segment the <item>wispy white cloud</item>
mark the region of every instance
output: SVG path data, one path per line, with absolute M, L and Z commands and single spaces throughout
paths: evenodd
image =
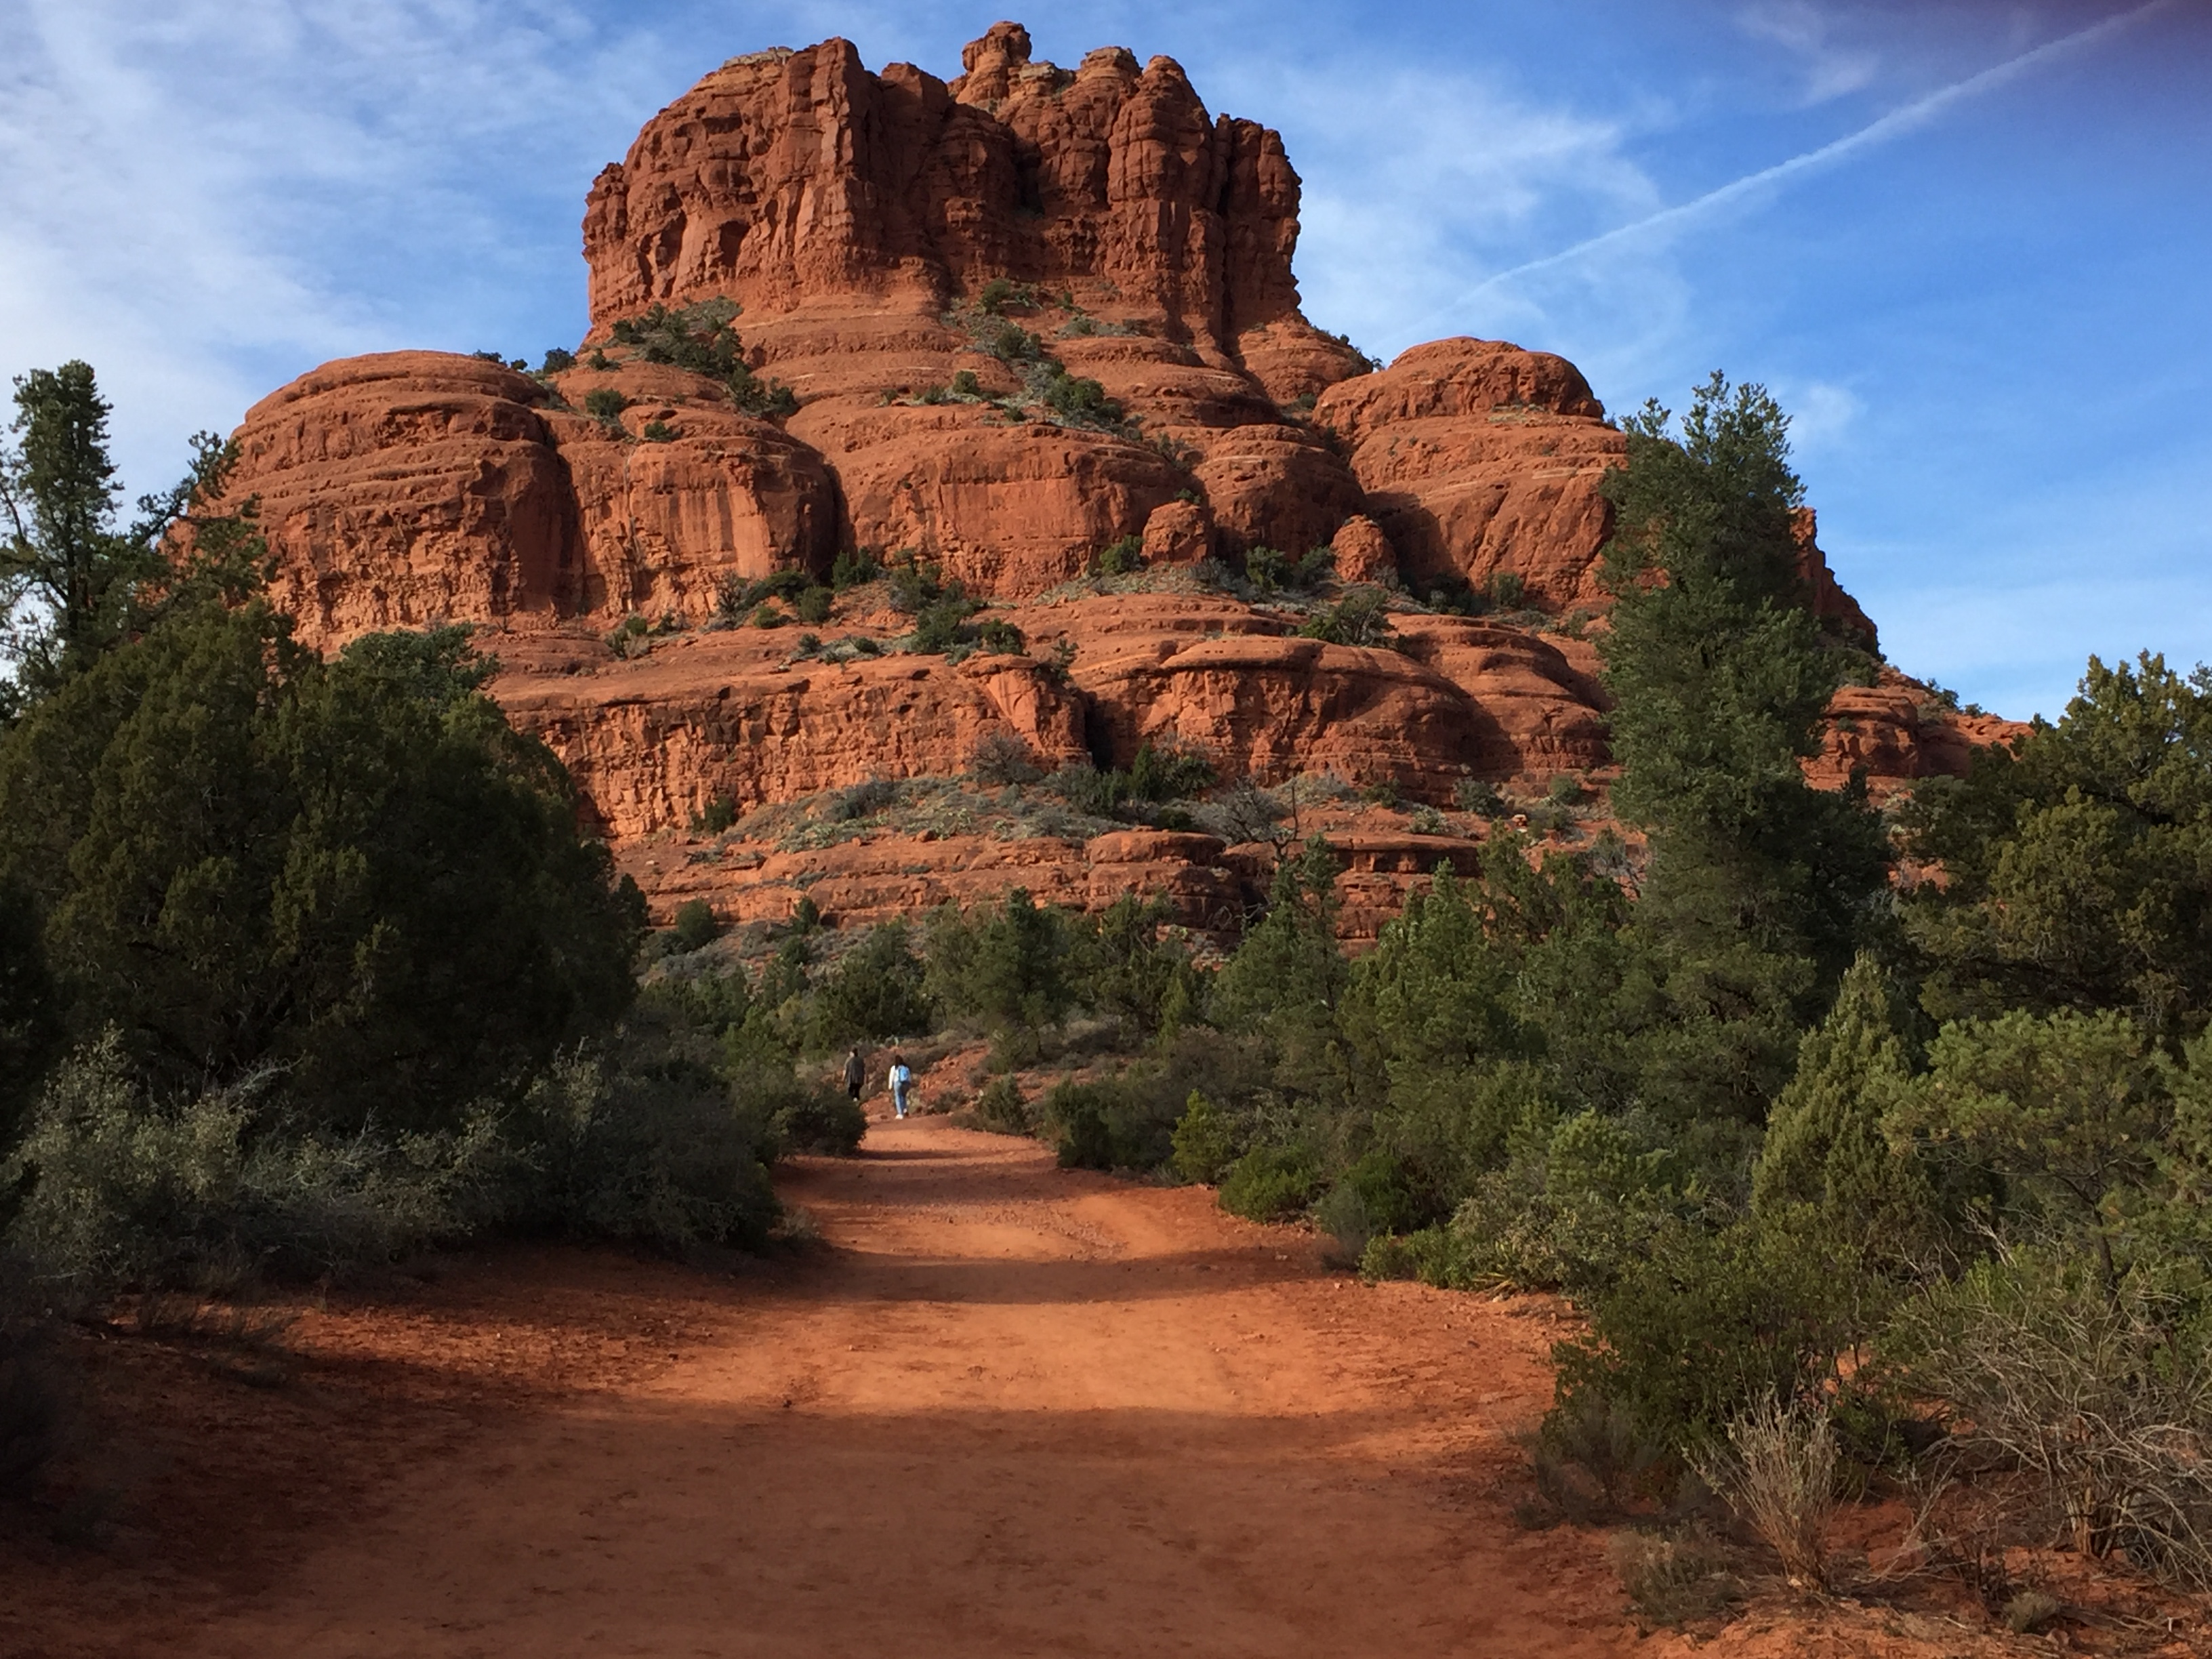
M 1790 436 L 1793 450 L 1799 458 L 1816 457 L 1844 442 L 1866 410 L 1862 397 L 1848 386 L 1819 380 L 1798 380 L 1777 379 L 1769 387 L 1791 415 Z
M 1597 115 L 1516 88 L 1503 77 L 1471 70 L 1407 67 L 1401 62 L 1334 64 L 1326 71 L 1269 65 L 1263 86 L 1241 87 L 1234 72 L 1217 96 L 1223 107 L 1293 112 L 1281 125 L 1305 182 L 1298 265 L 1308 314 L 1387 356 L 1432 336 L 1422 323 L 1465 286 L 1466 273 L 1540 240 L 1655 209 L 1662 198 L 1650 177 L 1631 156 L 1637 113 Z M 1545 330 L 1547 314 L 1529 304 L 1495 306 L 1480 321 L 1484 333 Z M 1670 306 L 1662 284 L 1607 290 L 1603 302 L 1632 313 Z M 1306 110 L 1326 111 L 1325 119 L 1303 118 Z
M 2148 0 L 2130 9 L 2021 52 L 1999 64 L 1911 100 L 1841 137 L 1740 177 L 1686 202 L 1664 208 L 1549 254 L 1525 261 L 1492 275 L 1467 291 L 1463 300 L 1474 301 L 1521 280 L 1680 228 L 1719 210 L 1754 197 L 1791 179 L 1829 167 L 1924 126 L 1954 106 L 2010 82 L 2036 68 L 2086 47 L 2175 3 L 2175 0 Z
M 119 453 L 135 485 L 154 484 L 182 465 L 182 434 L 198 426 L 225 426 L 275 383 L 330 356 L 455 333 L 483 312 L 473 295 L 532 280 L 524 267 L 551 249 L 515 245 L 516 220 L 527 218 L 532 180 L 484 176 L 536 151 L 580 151 L 562 173 L 589 173 L 580 148 L 627 91 L 624 65 L 599 63 L 587 19 L 572 5 L 485 0 L 191 0 L 155 9 L 125 0 L 15 0 L 0 26 L 0 214 L 12 228 L 0 252 L 6 374 L 79 356 L 94 362 L 116 408 Z M 574 184 L 564 216 L 573 227 L 581 197 Z
M 1837 39 L 1832 15 L 1809 0 L 1757 0 L 1737 13 L 1738 26 L 1750 36 L 1780 46 L 1798 59 L 1804 79 L 1798 94 L 1801 102 L 1815 106 L 1865 88 L 1875 82 L 1882 66 L 1880 54 L 1866 47 L 1844 44 Z

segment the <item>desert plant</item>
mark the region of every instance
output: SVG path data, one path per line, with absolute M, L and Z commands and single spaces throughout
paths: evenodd
M 2061 1533 L 2086 1557 L 2125 1553 L 2179 1586 L 2212 1587 L 2212 1358 L 2179 1304 L 2136 1274 L 2108 1287 L 2094 1266 L 2064 1254 L 2008 1248 L 1904 1308 L 1893 1323 L 1887 1345 L 1917 1387 L 1948 1404 L 1958 1425 L 1932 1454 L 1940 1465 L 1994 1466 L 2025 1472 L 2034 1482 L 2021 1520 Z
M 969 774 L 981 782 L 1000 786 L 1034 783 L 1042 775 L 1027 744 L 1018 736 L 1010 731 L 996 730 L 985 733 L 976 743 L 969 762 Z
M 728 830 L 737 820 L 737 806 L 734 797 L 726 792 L 714 795 L 690 821 L 690 832 L 696 835 L 716 836 Z
M 574 353 L 565 349 L 556 347 L 548 349 L 544 356 L 538 373 L 546 375 L 565 372 L 574 368 L 577 360 Z
M 1620 1402 L 1585 1396 L 1563 1402 L 1525 1442 L 1539 1492 L 1562 1514 L 1580 1523 L 1620 1512 L 1633 1501 L 1651 1498 L 1669 1476 L 1668 1449 Z
M 876 580 L 881 575 L 883 568 L 879 550 L 872 546 L 840 550 L 832 563 L 831 586 L 838 592 Z
M 1627 1529 L 1615 1534 L 1608 1544 L 1608 1556 L 1634 1608 L 1650 1625 L 1674 1627 L 1720 1613 L 1740 1596 L 1739 1587 L 1730 1573 L 1728 1553 L 1710 1534 L 1693 1525 L 1667 1534 Z
M 685 951 L 697 951 L 720 935 L 721 926 L 708 902 L 699 897 L 684 902 L 678 908 L 673 921 L 674 939 L 678 948 Z
M 1699 1475 L 1777 1553 L 1791 1586 L 1811 1592 L 1827 1589 L 1826 1540 L 1837 1506 L 1837 1442 L 1826 1405 L 1806 1401 L 1783 1401 L 1771 1395 L 1738 1414 L 1729 1423 L 1725 1443 L 1710 1443 L 1692 1450 L 1692 1461 Z
M 1301 635 L 1340 645 L 1376 648 L 1392 644 L 1394 635 L 1389 620 L 1388 597 L 1378 588 L 1359 588 L 1313 616 L 1300 630 Z
M 1458 810 L 1493 819 L 1505 816 L 1510 805 L 1492 781 L 1470 777 L 1461 779 L 1454 787 L 1454 802 Z
M 793 602 L 794 613 L 801 623 L 820 625 L 830 618 L 834 599 L 833 589 L 817 584 L 804 588 Z
M 1172 1165 L 1186 1181 L 1207 1184 L 1217 1183 L 1238 1155 L 1234 1121 L 1195 1088 L 1188 1096 L 1183 1116 L 1176 1123 L 1172 1141 Z
M 972 1110 L 977 1126 L 996 1133 L 1019 1135 L 1032 1133 L 1033 1126 L 1029 1109 L 1017 1085 L 1010 1076 L 1000 1076 L 991 1080 L 977 1095 Z
M 898 781 L 874 778 L 836 792 L 829 805 L 827 815 L 832 822 L 852 822 L 877 815 L 896 805 L 902 793 Z
M 1304 1212 L 1313 1201 L 1322 1179 L 1316 1158 L 1303 1146 L 1261 1146 L 1242 1156 L 1222 1179 L 1218 1200 L 1222 1209 L 1255 1221 L 1289 1220 Z
M 586 392 L 583 403 L 585 413 L 612 429 L 618 428 L 619 416 L 631 401 L 617 389 L 602 386 Z
M 653 443 L 664 443 L 674 441 L 678 435 L 677 432 L 663 420 L 656 418 L 647 422 L 640 434 L 643 441 Z
M 1099 575 L 1109 577 L 1128 574 L 1143 566 L 1142 538 L 1133 535 L 1121 537 L 1099 551 L 1095 561 L 1095 569 Z

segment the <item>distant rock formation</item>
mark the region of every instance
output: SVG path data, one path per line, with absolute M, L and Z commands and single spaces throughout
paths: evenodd
M 248 411 L 233 491 L 258 495 L 300 637 L 327 648 L 367 631 L 464 620 L 498 629 L 499 696 L 568 761 L 593 813 L 659 901 L 708 889 L 738 914 L 788 903 L 773 860 L 665 860 L 653 849 L 717 800 L 743 811 L 870 780 L 958 775 L 987 738 L 1013 741 L 1038 764 L 1127 764 L 1144 744 L 1203 750 L 1222 774 L 1267 781 L 1325 772 L 1384 797 L 1448 806 L 1473 781 L 1601 772 L 1607 761 L 1589 624 L 1601 629 L 1609 510 L 1599 486 L 1626 442 L 1571 363 L 1500 342 L 1459 338 L 1416 347 L 1381 369 L 1304 319 L 1293 272 L 1301 186 L 1275 131 L 1207 111 L 1176 63 L 1103 47 L 1071 70 L 1034 60 L 1025 29 L 1003 22 L 969 46 L 950 83 L 903 64 L 871 74 L 848 41 L 732 58 L 659 113 L 591 186 L 583 227 L 592 320 L 577 362 L 550 374 L 426 351 L 325 364 Z M 1148 883 L 1208 927 L 1255 891 L 1252 858 L 1203 836 L 1137 830 L 1085 850 L 1021 840 L 909 844 L 898 860 L 842 850 L 854 915 L 878 915 L 1020 881 L 1079 903 Z M 845 598 L 827 629 L 856 642 L 839 662 L 796 658 L 782 631 L 727 628 L 726 594 L 781 570 L 826 577 L 841 550 L 928 561 L 1027 633 L 1028 654 L 878 654 L 910 624 L 868 588 Z M 1491 614 L 1472 618 L 1401 606 L 1387 651 L 1296 637 L 1295 618 L 1193 577 L 1263 547 L 1296 556 L 1329 547 L 1340 581 L 1480 595 Z M 1838 783 L 1855 766 L 1890 784 L 1963 765 L 1969 728 L 1897 676 L 1844 695 L 1817 777 Z M 772 419 L 714 374 L 636 348 L 639 325 L 732 313 L 744 369 L 792 392 Z M 1434 859 L 1428 839 L 1345 820 L 1368 928 Z M 1814 609 L 1871 646 L 1874 629 L 1826 567 L 1808 511 L 1800 536 Z M 1104 550 L 1140 549 L 1154 592 L 1105 592 L 1083 582 Z M 631 617 L 656 628 L 646 655 L 616 654 L 601 637 Z

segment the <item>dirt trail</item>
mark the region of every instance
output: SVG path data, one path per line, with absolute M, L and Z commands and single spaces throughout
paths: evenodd
M 1220 1216 L 1205 1194 L 1058 1172 L 1038 1146 L 923 1121 L 873 1125 L 863 1158 L 798 1169 L 786 1184 L 836 1249 L 797 1273 L 724 1286 L 615 1387 L 562 1397 L 397 1479 L 367 1517 L 319 1540 L 258 1589 L 195 1620 L 162 1650 L 191 1656 L 943 1655 L 1583 1655 L 1631 1646 L 1619 1588 L 1587 1536 L 1516 1528 L 1508 1431 L 1529 1420 L 1546 1396 L 1547 1313 L 1397 1286 L 1367 1287 L 1322 1268 L 1310 1240 Z

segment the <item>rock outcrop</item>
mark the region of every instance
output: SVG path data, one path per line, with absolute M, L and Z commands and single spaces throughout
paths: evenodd
M 1274 845 L 1162 829 L 1078 836 L 1065 811 L 1009 808 L 977 830 L 979 756 L 1024 776 L 1074 763 L 1128 767 L 1145 746 L 1204 753 L 1221 776 L 1303 788 L 1295 829 L 1327 828 L 1346 858 L 1347 930 L 1365 937 L 1438 860 L 1468 863 L 1486 821 L 1462 811 L 1486 784 L 1605 774 L 1604 698 L 1585 625 L 1601 633 L 1609 511 L 1600 484 L 1626 443 L 1571 363 L 1495 340 L 1436 341 L 1380 369 L 1303 317 L 1293 271 L 1301 185 L 1273 131 L 1207 110 L 1175 62 L 1103 47 L 1071 70 L 1036 60 L 1020 26 L 1004 22 L 969 46 L 949 82 L 904 64 L 870 72 L 848 41 L 734 58 L 657 115 L 591 187 L 583 227 L 591 323 L 575 360 L 534 376 L 489 360 L 404 351 L 326 364 L 249 410 L 231 490 L 257 496 L 301 638 L 326 648 L 374 629 L 469 621 L 493 630 L 499 697 L 568 763 L 590 813 L 661 907 L 703 894 L 735 918 L 780 920 L 804 889 L 832 914 L 864 920 L 1024 883 L 1042 897 L 1096 905 L 1131 890 L 1163 893 L 1189 925 L 1227 937 L 1264 888 Z M 812 602 L 822 637 L 738 623 L 732 595 L 779 572 L 820 584 L 842 552 L 913 562 L 993 606 L 990 648 L 957 659 L 906 648 L 914 622 L 874 583 Z M 1968 743 L 2004 736 L 2002 724 L 1956 715 L 1896 675 L 1841 696 L 1816 778 L 1837 785 L 1856 770 L 1884 787 L 1964 765 Z M 1340 585 L 1376 584 L 1394 597 L 1387 640 L 1354 647 L 1301 634 L 1317 602 L 1283 603 L 1259 577 L 1325 547 Z M 793 805 L 865 785 L 923 790 L 965 775 L 969 793 L 935 820 L 861 828 Z M 1873 629 L 1826 566 L 1808 510 L 1799 538 L 1814 608 L 1872 646 Z M 1469 588 L 1491 602 L 1485 617 L 1437 613 L 1401 596 Z M 805 822 L 729 839 L 705 825 L 789 808 Z M 640 343 L 670 321 L 705 355 Z M 1423 805 L 1419 831 L 1376 801 Z

